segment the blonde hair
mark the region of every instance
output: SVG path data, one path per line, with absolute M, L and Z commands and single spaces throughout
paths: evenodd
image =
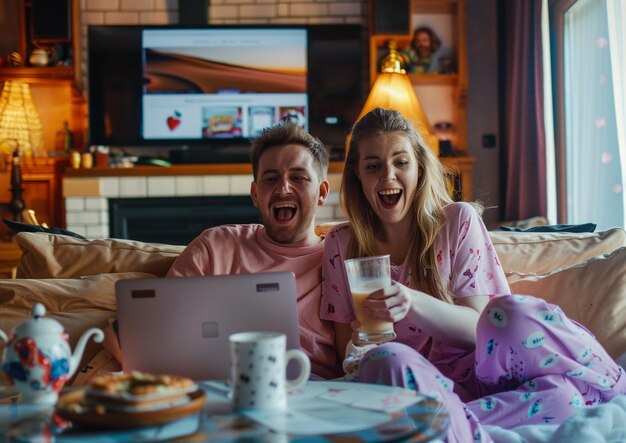
M 340 192 L 340 201 L 352 224 L 353 234 L 348 246 L 348 258 L 376 255 L 374 232 L 381 232 L 380 221 L 371 208 L 364 194 L 357 175 L 359 160 L 359 145 L 364 140 L 379 137 L 385 134 L 394 133 L 406 136 L 414 150 L 419 170 L 418 183 L 413 203 L 414 221 L 411 226 L 408 255 L 412 286 L 439 299 L 452 302 L 452 296 L 447 288 L 447 282 L 441 278 L 437 265 L 437 253 L 435 246 L 437 236 L 445 220 L 444 207 L 453 201 L 449 196 L 443 167 L 411 123 L 402 116 L 398 111 L 376 108 L 361 118 L 352 129 L 348 152 L 344 167 Z

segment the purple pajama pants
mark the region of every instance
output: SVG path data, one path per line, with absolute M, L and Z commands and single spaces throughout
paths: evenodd
M 455 383 L 415 350 L 404 344 L 392 342 L 383 344 L 367 352 L 361 361 L 357 381 L 406 387 L 439 398 L 448 408 L 452 423 L 447 436 L 449 442 L 482 441 L 491 441 L 480 425 L 494 425 L 511 428 L 522 425 L 543 423 L 560 424 L 578 409 L 606 402 L 615 396 L 626 393 L 626 375 L 586 329 L 568 318 L 559 307 L 532 296 L 507 295 L 493 298 L 480 316 L 477 327 L 477 342 L 474 354 L 475 368 L 469 389 L 466 378 L 464 388 Z

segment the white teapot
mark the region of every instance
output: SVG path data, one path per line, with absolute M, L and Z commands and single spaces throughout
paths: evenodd
M 3 355 L 2 367 L 8 379 L 21 394 L 20 401 L 24 403 L 31 403 L 51 405 L 56 403 L 59 392 L 68 379 L 73 376 L 82 357 L 87 340 L 93 335 L 96 342 L 102 342 L 104 338 L 103 332 L 97 328 L 92 328 L 86 331 L 79 340 L 73 356 L 68 341 L 68 336 L 59 322 L 53 319 L 45 318 L 45 306 L 38 302 L 33 309 L 33 318 L 26 321 L 15 328 L 9 338 L 0 330 L 0 336 L 4 341 L 6 345 Z

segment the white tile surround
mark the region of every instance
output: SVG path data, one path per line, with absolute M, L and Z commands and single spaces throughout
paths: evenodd
M 145 176 L 120 177 L 116 176 L 98 177 L 64 177 L 63 184 L 65 200 L 67 229 L 90 238 L 100 238 L 109 237 L 109 219 L 108 198 L 136 198 L 188 196 L 230 196 L 249 195 L 251 178 L 248 174 L 234 175 L 199 175 Z M 317 208 L 317 222 L 325 222 L 343 220 L 345 216 L 339 207 L 338 193 L 341 174 L 328 174 L 332 191 L 324 206 Z

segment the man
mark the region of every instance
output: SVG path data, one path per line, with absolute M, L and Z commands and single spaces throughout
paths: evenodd
M 325 378 L 334 378 L 342 375 L 334 345 L 334 330 L 331 324 L 318 318 L 321 293 L 321 266 L 323 254 L 323 240 L 315 234 L 315 208 L 324 204 L 329 192 L 329 185 L 327 178 L 328 156 L 321 142 L 291 121 L 284 121 L 278 125 L 267 129 L 252 143 L 251 157 L 253 172 L 253 181 L 251 185 L 251 197 L 260 214 L 262 224 L 236 225 L 226 225 L 207 229 L 191 242 L 171 267 L 168 276 L 188 276 L 290 271 L 296 275 L 297 303 L 300 327 L 300 342 L 303 350 L 311 360 L 313 374 Z
M 440 49 L 441 42 L 432 29 L 425 26 L 415 28 L 411 45 L 404 51 L 410 61 L 410 65 L 406 67 L 410 72 L 423 73 L 441 73 L 439 64 L 433 55 Z

